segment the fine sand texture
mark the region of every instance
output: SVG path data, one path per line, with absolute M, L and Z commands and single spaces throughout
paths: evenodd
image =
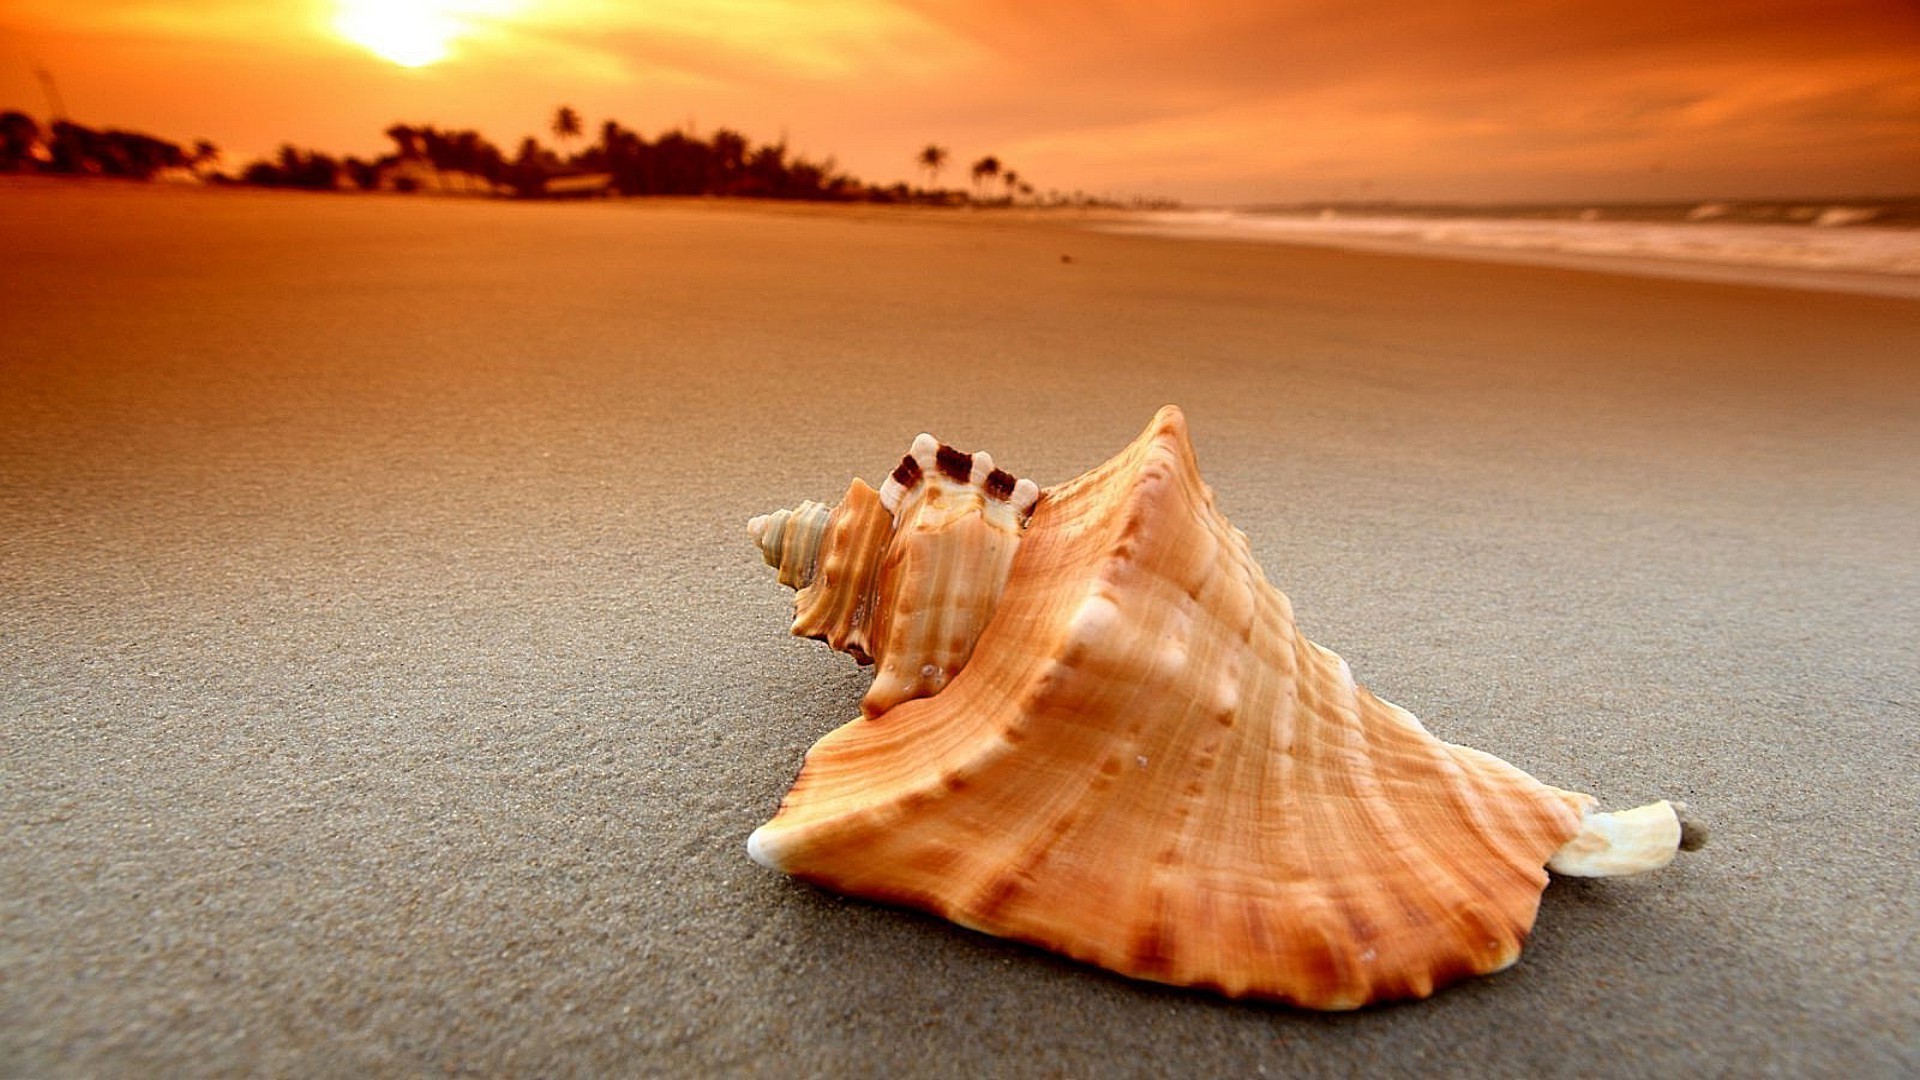
M 670 202 L 555 205 L 23 183 L 0 186 L 0 1075 L 1369 1075 L 1911 1075 L 1920 1068 L 1920 673 L 1920 301 L 1327 250 L 1098 234 L 1064 218 Z M 1618 807 L 1682 798 L 1713 828 L 1710 846 L 1645 879 L 1552 883 L 1520 964 L 1421 1001 L 1329 1016 L 1138 983 L 917 914 L 824 894 L 750 863 L 743 840 L 773 812 L 812 740 L 854 716 L 868 676 L 845 657 L 785 634 L 791 600 L 743 533 L 747 516 L 879 478 L 923 429 L 1049 485 L 1104 461 L 1168 402 L 1184 406 L 1207 480 L 1309 633 L 1436 732 Z

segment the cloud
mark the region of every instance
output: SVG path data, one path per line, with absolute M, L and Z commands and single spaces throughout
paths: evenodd
M 35 36 L 85 36 L 123 39 L 198 42 L 241 42 L 286 47 L 323 29 L 333 9 L 329 0 L 284 0 L 275 4 L 233 0 L 103 0 L 78 4 L 67 0 L 8 0 L 0 6 L 0 24 L 31 31 Z
M 814 0 L 471 0 L 450 62 L 401 74 L 327 35 L 330 2 L 0 0 L 0 22 L 96 43 L 62 59 L 78 87 L 108 54 L 136 64 L 242 46 L 265 56 L 302 56 L 301 77 L 370 114 L 350 119 L 373 132 L 401 114 L 516 136 L 561 100 L 650 132 L 696 115 L 764 136 L 791 127 L 801 143 L 874 181 L 912 177 L 911 151 L 931 138 L 964 158 L 994 152 L 1043 186 L 1175 194 L 1192 198 L 1273 198 L 1362 189 L 1416 196 L 1566 192 L 1579 185 L 1616 190 L 1743 184 L 1912 186 L 1920 172 L 1920 9 L 1902 0 L 1743 0 L 1695 5 L 1613 0 L 1442 0 L 1387 6 L 1306 0 Z M 313 106 L 247 121 L 302 141 L 322 119 Z
M 921 76 L 944 69 L 937 59 L 945 54 L 939 29 L 909 10 L 867 0 L 653 0 L 644 4 L 611 3 L 606 0 L 540 0 L 492 21 L 485 39 L 488 50 L 515 53 L 528 49 L 581 60 L 601 69 L 618 68 L 634 78 L 659 68 L 736 84 L 787 80 L 827 81 Z
M 1059 0 L 1029 18 L 1022 3 L 919 0 L 915 7 L 993 52 L 1007 79 L 972 98 L 973 115 L 1003 118 L 1009 154 L 1051 170 L 1078 161 L 1101 182 L 1116 182 L 1130 166 L 1187 192 L 1257 186 L 1272 192 L 1396 185 L 1409 195 L 1477 192 L 1506 198 L 1524 190 L 1552 190 L 1557 174 L 1590 184 L 1609 174 L 1643 187 L 1648 171 L 1695 162 L 1666 176 L 1664 183 L 1739 184 L 1743 166 L 1778 183 L 1783 163 L 1878 162 L 1881 186 L 1897 185 L 1900 146 L 1920 146 L 1920 108 L 1915 107 L 1920 11 L 1899 4 L 1794 0 L 1706 5 L 1632 5 L 1551 0 L 1509 4 L 1439 2 L 1382 9 L 1333 3 L 1208 4 L 1202 14 L 1174 17 L 1166 6 Z M 1053 91 L 1038 95 L 1026 73 L 1045 68 Z M 1907 185 L 1920 175 L 1920 161 L 1908 150 Z

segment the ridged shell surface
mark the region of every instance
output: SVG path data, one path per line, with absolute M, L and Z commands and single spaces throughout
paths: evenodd
M 905 701 L 938 693 L 966 664 L 997 603 L 1038 491 L 1034 484 L 995 468 L 990 455 L 961 453 L 923 434 L 878 491 L 857 478 L 832 510 L 814 502 L 754 519 L 748 526 L 769 565 L 779 567 L 781 582 L 797 589 L 793 634 L 822 641 L 876 667 L 874 683 L 861 702 L 865 715 L 877 715 Z
M 1413 716 L 1356 685 L 1344 661 L 1300 634 L 1287 598 L 1267 582 L 1241 533 L 1224 520 L 1199 474 L 1181 413 L 1169 406 L 1124 452 L 1080 478 L 1044 492 L 1018 540 L 1004 585 L 967 659 L 934 695 L 900 700 L 833 731 L 815 745 L 776 815 L 748 843 L 758 861 L 834 890 L 932 911 L 972 929 L 1033 943 L 1130 976 L 1333 1009 L 1430 994 L 1437 986 L 1514 963 L 1534 920 L 1549 858 L 1579 830 L 1591 797 L 1548 787 L 1495 757 L 1436 739 Z M 821 559 L 831 559 L 835 524 L 828 523 Z

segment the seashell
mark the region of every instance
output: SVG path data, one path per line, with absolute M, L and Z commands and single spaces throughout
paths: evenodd
M 1357 686 L 1344 660 L 1301 635 L 1287 598 L 1270 584 L 1200 477 L 1181 412 L 1169 406 L 1119 456 L 1046 492 L 924 435 L 878 491 L 857 479 L 831 512 L 815 503 L 753 520 L 748 528 L 783 581 L 798 588 L 794 630 L 877 665 L 860 717 L 815 743 L 776 816 L 748 839 L 755 861 L 832 890 L 931 911 L 969 928 L 1030 943 L 1136 978 L 1333 1009 L 1428 995 L 1439 986 L 1514 964 L 1532 925 L 1548 871 L 1603 877 L 1664 866 L 1685 839 L 1676 807 L 1664 802 L 1617 814 L 1595 814 L 1593 797 L 1545 785 L 1496 757 L 1434 738 L 1414 716 Z

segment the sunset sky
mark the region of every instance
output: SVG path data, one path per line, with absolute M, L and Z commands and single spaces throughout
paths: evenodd
M 0 107 L 49 115 L 36 67 L 51 72 L 73 120 L 219 143 L 232 169 L 286 141 L 338 154 L 376 155 L 390 148 L 379 133 L 395 120 L 475 128 L 509 150 L 526 133 L 542 137 L 556 105 L 575 106 L 591 132 L 610 117 L 651 137 L 668 128 L 726 126 L 824 158 L 868 181 L 922 180 L 911 159 L 930 140 L 953 151 L 945 183 L 964 184 L 964 163 L 991 152 L 1042 189 L 1176 197 L 1193 203 L 1377 198 L 1495 200 L 1895 194 L 1920 191 L 1920 3 L 1915 0 L 1656 0 L 1441 0 L 1384 6 L 1320 0 L 531 0 L 0 0 Z

